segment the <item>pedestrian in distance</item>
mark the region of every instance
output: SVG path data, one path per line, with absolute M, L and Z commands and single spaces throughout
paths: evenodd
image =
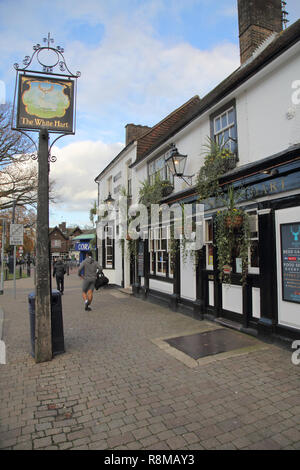
M 63 262 L 59 257 L 58 260 L 54 263 L 53 270 L 53 277 L 56 277 L 57 288 L 61 293 L 63 296 L 64 290 L 64 276 L 66 272 L 66 268 Z
M 94 260 L 92 256 L 92 252 L 88 251 L 85 259 L 79 266 L 78 271 L 78 275 L 83 279 L 82 288 L 82 297 L 84 301 L 84 305 L 86 312 L 91 310 L 90 306 L 92 302 L 93 298 L 93 292 L 95 288 L 95 282 L 97 277 L 97 273 L 102 272 L 102 268 L 97 261 Z

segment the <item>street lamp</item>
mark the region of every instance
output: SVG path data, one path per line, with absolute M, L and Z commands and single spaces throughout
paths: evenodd
M 170 154 L 166 159 L 166 163 L 169 169 L 170 173 L 174 176 L 180 177 L 182 179 L 189 185 L 191 186 L 192 184 L 192 177 L 195 175 L 184 175 L 185 166 L 186 166 L 187 155 L 180 154 L 175 144 L 171 144 L 171 149 Z M 190 178 L 190 181 L 187 181 L 186 178 Z
M 109 193 L 107 199 L 104 200 L 104 203 L 108 204 L 109 207 L 111 207 L 115 201 L 115 199 L 113 199 L 110 192 Z

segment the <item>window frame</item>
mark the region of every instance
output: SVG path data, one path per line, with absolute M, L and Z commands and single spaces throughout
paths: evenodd
M 258 211 L 259 210 L 256 208 L 245 210 L 249 217 L 249 213 L 254 212 L 256 213 L 257 221 L 257 236 L 251 237 L 250 235 L 250 244 L 248 250 L 248 257 L 249 261 L 248 266 L 248 273 L 250 274 L 254 274 L 259 275 L 260 273 L 260 267 L 252 267 L 251 264 L 251 241 L 257 241 L 259 245 L 259 228 L 258 221 L 259 223 L 258 216 Z M 258 260 L 258 266 L 259 264 L 259 258 Z
M 169 181 L 173 186 L 174 184 L 174 175 L 172 175 L 170 171 L 166 162 L 166 158 L 168 157 L 169 151 L 170 150 L 165 150 L 165 151 L 155 157 L 150 161 L 148 162 L 147 167 L 148 180 L 150 184 L 154 184 L 156 176 L 156 175 L 160 174 L 160 179 L 163 181 Z M 165 162 L 162 166 L 157 169 L 155 168 L 155 164 L 160 161 L 160 160 Z M 151 168 L 154 164 L 154 170 L 156 171 L 152 171 Z
M 170 250 L 170 242 L 169 244 L 171 230 L 170 226 L 164 226 L 160 225 L 154 228 L 149 228 L 149 241 L 148 245 L 149 261 L 149 274 L 155 277 L 173 280 L 174 276 L 174 268 L 171 268 L 172 257 Z
M 238 139 L 237 118 L 236 101 L 237 100 L 233 99 L 210 115 L 210 129 L 211 139 L 217 142 L 216 136 L 221 134 L 224 130 L 229 129 L 234 129 L 234 136 L 231 138 L 235 139 L 235 143 L 233 140 L 229 140 L 229 148 L 232 153 L 238 158 Z M 215 121 L 219 118 L 221 119 L 224 114 L 228 114 L 233 109 L 233 115 L 234 121 L 233 125 L 228 125 L 222 128 L 222 130 L 217 132 L 215 130 Z
M 214 233 L 214 220 L 212 216 L 204 219 L 204 226 L 205 224 L 204 231 L 204 241 L 206 249 L 206 270 L 208 270 L 212 271 L 214 268 L 214 255 L 212 260 L 212 264 L 209 264 L 209 247 L 214 247 L 213 239 Z M 211 221 L 212 227 L 212 235 L 211 239 L 212 240 L 208 239 L 208 223 L 210 223 Z
M 114 240 L 114 226 L 112 225 L 106 224 L 104 227 L 103 249 L 103 267 L 106 269 L 114 269 L 114 257 L 115 259 L 114 252 L 115 247 Z M 111 237 L 107 237 L 109 228 L 113 232 L 111 233 Z M 108 255 L 107 250 L 109 248 L 111 248 L 111 255 Z M 109 263 L 107 262 L 108 258 L 108 256 L 111 256 L 111 261 L 110 259 Z M 107 240 L 111 240 L 111 244 L 108 244 Z

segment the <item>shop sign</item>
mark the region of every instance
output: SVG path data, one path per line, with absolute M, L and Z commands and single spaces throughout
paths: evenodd
M 10 227 L 10 245 L 23 245 L 23 236 L 24 228 L 22 224 L 11 224 Z
M 285 192 L 300 188 L 300 173 L 299 171 L 286 176 L 278 176 L 267 182 L 260 182 L 247 185 L 244 192 L 243 191 L 238 202 L 241 203 L 258 199 L 259 198 L 277 194 L 279 195 Z M 210 198 L 205 201 L 205 211 L 218 208 L 223 206 L 224 202 L 215 198 Z M 246 183 L 247 177 L 245 177 L 244 185 Z
M 223 268 L 223 273 L 226 274 L 230 274 L 232 270 L 232 267 L 229 265 L 224 265 Z
M 90 251 L 90 246 L 89 242 L 79 242 L 75 244 L 75 250 L 78 251 Z
M 294 223 L 280 224 L 281 242 L 281 253 L 282 275 L 282 299 L 285 301 L 300 303 L 300 222 Z

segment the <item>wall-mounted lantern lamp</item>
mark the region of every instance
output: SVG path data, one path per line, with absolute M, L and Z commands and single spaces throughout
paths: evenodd
M 166 162 L 169 169 L 169 170 L 173 176 L 176 176 L 182 178 L 187 184 L 191 186 L 192 184 L 192 179 L 194 175 L 184 175 L 185 166 L 186 166 L 187 155 L 180 154 L 175 144 L 171 144 L 171 146 L 170 155 L 166 158 Z M 186 179 L 187 177 L 189 180 L 188 182 Z
M 115 201 L 115 199 L 113 199 L 110 192 L 109 193 L 107 199 L 104 200 L 104 203 L 108 204 L 109 207 L 111 207 Z

